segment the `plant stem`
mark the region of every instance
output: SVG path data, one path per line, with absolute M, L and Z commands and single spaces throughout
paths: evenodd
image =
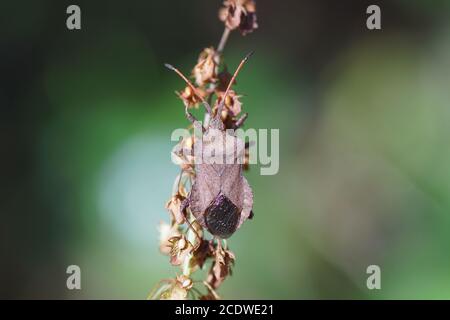
M 229 36 L 231 30 L 229 28 L 225 27 L 225 28 L 218 46 L 217 51 L 220 54 L 218 55 L 222 54 L 222 53 L 224 49 Z

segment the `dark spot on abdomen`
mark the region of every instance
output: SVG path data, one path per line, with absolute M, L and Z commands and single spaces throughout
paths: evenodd
M 211 203 L 205 211 L 205 221 L 209 232 L 214 235 L 224 239 L 230 237 L 236 230 L 239 220 L 240 211 L 238 207 L 227 197 L 221 193 L 220 193 Z

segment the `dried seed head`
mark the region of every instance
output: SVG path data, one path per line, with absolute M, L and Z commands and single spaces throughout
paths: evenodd
M 208 258 L 210 258 L 214 256 L 214 247 L 211 241 L 202 240 L 202 241 L 197 250 L 195 251 L 190 263 L 191 270 L 194 271 L 199 268 L 201 269 Z
M 198 86 L 202 86 L 208 83 L 213 83 L 217 81 L 218 66 L 220 61 L 219 56 L 214 48 L 210 47 L 211 48 L 206 48 L 201 52 L 199 56 L 198 61 L 191 74 L 195 77 L 195 81 Z
M 193 171 L 194 163 L 193 147 L 194 145 L 194 136 L 192 136 L 185 138 L 182 142 L 182 146 L 183 154 L 185 158 L 185 160 L 182 166 L 183 170 L 188 172 Z
M 238 7 L 234 5 L 234 1 L 224 1 L 224 7 L 222 7 L 219 11 L 219 19 L 225 23 L 225 26 L 231 30 L 233 30 L 239 27 L 241 14 L 242 13 L 242 9 L 240 6 Z
M 168 210 L 171 215 L 171 219 L 175 221 L 176 224 L 182 224 L 185 222 L 185 218 L 183 213 L 181 211 L 181 204 L 185 197 L 178 193 L 176 195 L 172 196 L 172 198 L 167 202 L 165 206 Z
M 170 225 L 164 222 L 160 222 L 160 224 L 158 230 L 160 234 L 159 243 L 160 241 L 160 252 L 167 255 L 171 252 L 172 244 L 169 240 L 171 238 L 175 237 L 180 236 L 179 227 L 177 224 Z
M 193 281 L 188 277 L 185 275 L 180 275 L 179 277 L 178 275 L 176 279 L 180 287 L 185 289 L 187 290 L 191 289 L 193 285 Z
M 225 66 L 223 70 L 219 73 L 218 78 L 218 84 L 216 90 L 220 92 L 225 92 L 228 85 L 232 78 L 232 74 L 228 72 L 228 70 L 226 66 Z M 236 80 L 234 80 L 233 85 L 237 84 L 236 83 Z
M 232 271 L 232 265 L 234 264 L 235 258 L 234 254 L 228 250 L 224 250 L 219 247 L 215 252 L 215 261 L 210 270 L 208 276 L 207 281 L 210 286 L 214 289 L 218 288 L 228 275 L 231 275 Z
M 222 115 L 222 120 L 225 120 L 228 114 L 233 117 L 236 117 L 241 111 L 242 104 L 239 99 L 243 96 L 241 96 L 236 94 L 235 90 L 230 90 L 228 94 L 225 99 L 225 107 L 223 110 Z M 225 93 L 226 92 L 217 92 L 218 98 L 216 102 L 216 107 L 219 105 Z
M 253 31 L 258 27 L 257 23 L 256 10 L 256 4 L 254 0 L 225 0 L 223 3 L 223 7 L 219 11 L 219 19 L 224 22 L 226 27 L 232 30 L 239 28 L 242 34 L 245 35 Z
M 240 32 L 241 30 L 242 35 L 245 35 L 252 32 L 256 29 L 258 28 L 256 12 L 256 5 L 254 1 L 246 1 L 245 5 L 244 5 L 246 14 L 242 15 L 241 16 L 241 22 L 239 26 Z
M 193 245 L 185 238 L 185 234 L 180 236 L 176 236 L 169 239 L 170 245 L 171 243 L 170 252 L 170 257 L 171 257 L 170 261 L 172 265 L 181 265 L 187 257 L 192 251 L 193 249 Z
M 194 136 L 190 136 L 181 140 L 175 147 L 172 152 L 172 156 L 182 169 L 185 175 L 194 175 L 194 157 L 193 150 L 194 140 Z M 176 182 L 180 189 L 180 194 L 186 198 L 187 193 L 183 184 L 179 184 L 177 179 Z
M 176 92 L 176 94 L 180 97 L 185 105 L 186 105 L 190 108 L 194 107 L 198 108 L 200 101 L 201 103 L 201 98 L 195 94 L 195 93 L 190 86 L 186 86 L 181 92 Z M 201 89 L 197 87 L 197 94 L 201 95 L 203 97 L 205 96 L 205 92 Z

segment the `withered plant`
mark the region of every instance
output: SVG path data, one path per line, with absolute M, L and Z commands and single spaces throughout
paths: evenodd
M 184 205 L 194 182 L 196 177 L 196 173 L 193 156 L 181 151 L 193 149 L 196 138 L 193 133 L 188 137 L 182 139 L 176 147 L 173 156 L 180 162 L 181 171 L 175 180 L 171 198 L 166 204 L 170 219 L 170 223 L 161 222 L 159 227 L 160 237 L 160 252 L 169 256 L 171 265 L 181 266 L 181 273 L 170 279 L 163 279 L 157 284 L 149 295 L 148 299 L 220 299 L 217 290 L 223 282 L 232 272 L 232 267 L 236 259 L 234 254 L 230 251 L 226 241 L 219 237 L 206 235 L 207 231 Z M 205 105 L 206 111 L 203 123 L 207 125 L 213 116 L 221 119 L 225 129 L 233 129 L 242 125 L 247 115 L 241 115 L 242 108 L 241 97 L 233 88 L 236 83 L 235 78 L 246 59 L 242 61 L 234 75 L 230 74 L 223 58 L 223 52 L 229 36 L 234 30 L 238 30 L 243 35 L 250 33 L 257 28 L 256 8 L 254 0 L 225 0 L 219 11 L 219 18 L 224 24 L 224 31 L 217 47 L 210 47 L 203 49 L 191 73 L 192 82 L 177 69 L 169 65 L 166 66 L 176 72 L 186 83 L 186 87 L 176 93 L 184 104 L 186 116 L 193 122 L 193 117 L 188 109 L 198 108 L 201 104 Z M 195 279 L 195 271 L 210 267 L 205 280 Z M 248 146 L 246 146 L 244 169 L 248 169 Z

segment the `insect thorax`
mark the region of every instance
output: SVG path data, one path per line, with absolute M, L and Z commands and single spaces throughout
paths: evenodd
M 219 164 L 240 164 L 244 163 L 245 153 L 245 144 L 240 138 L 226 132 L 214 128 L 210 128 L 202 135 L 201 139 L 197 139 L 194 145 L 194 154 L 196 163 Z

